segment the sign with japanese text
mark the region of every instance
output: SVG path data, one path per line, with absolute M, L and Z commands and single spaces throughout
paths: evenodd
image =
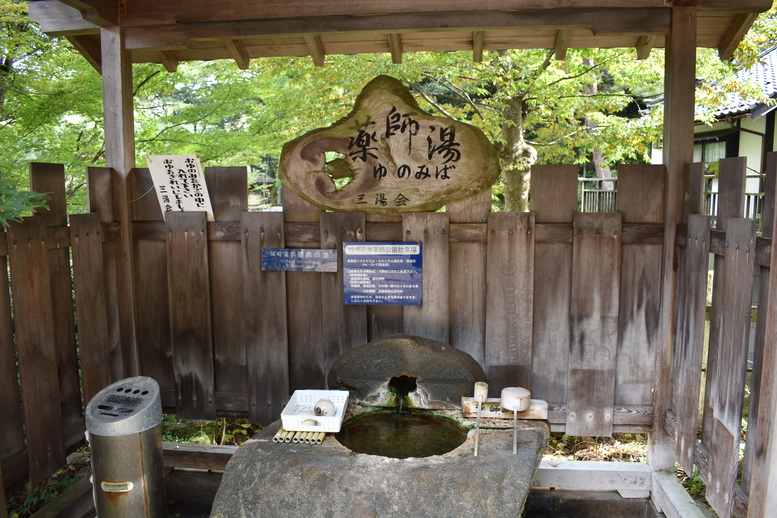
M 337 250 L 331 249 L 293 249 L 271 248 L 262 248 L 261 253 L 261 269 L 273 271 L 299 271 L 322 272 L 336 272 L 338 267 L 337 256 Z
M 343 244 L 344 303 L 352 305 L 366 304 L 377 305 L 422 305 L 422 260 L 421 243 L 409 242 L 388 242 L 376 243 L 355 242 Z
M 305 199 L 322 208 L 394 215 L 410 211 L 434 211 L 452 201 L 470 196 L 489 188 L 500 175 L 498 152 L 478 128 L 459 121 L 424 113 L 402 82 L 387 76 L 379 76 L 368 84 L 357 98 L 352 113 L 330 127 L 314 130 L 284 145 L 279 165 L 279 175 L 283 183 Z
M 147 161 L 163 215 L 169 212 L 190 211 L 206 211 L 208 221 L 214 221 L 213 212 L 199 158 L 195 155 L 147 155 Z

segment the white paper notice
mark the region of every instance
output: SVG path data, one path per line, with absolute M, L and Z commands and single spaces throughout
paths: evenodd
M 147 155 L 147 161 L 163 215 L 168 212 L 189 211 L 207 211 L 207 221 L 214 221 L 213 212 L 199 158 L 195 155 Z

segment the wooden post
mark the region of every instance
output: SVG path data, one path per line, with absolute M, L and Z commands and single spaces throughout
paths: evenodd
M 667 169 L 664 246 L 662 269 L 662 290 L 659 326 L 660 330 L 660 345 L 656 357 L 656 370 L 653 433 L 649 434 L 648 461 L 653 471 L 672 471 L 675 463 L 672 440 L 664 429 L 664 418 L 671 396 L 669 377 L 671 361 L 671 346 L 674 334 L 673 320 L 676 301 L 675 297 L 676 273 L 674 266 L 676 259 L 676 224 L 684 220 L 684 205 L 686 186 L 686 166 L 692 162 L 695 89 L 696 31 L 697 7 L 672 7 L 671 30 L 666 39 L 665 90 L 666 96 L 664 134 L 664 163 Z
M 135 163 L 132 69 L 129 54 L 124 47 L 123 31 L 121 27 L 114 26 L 101 28 L 104 119 L 106 154 L 106 166 L 114 171 L 113 193 L 115 213 L 114 218 L 120 225 L 120 241 L 117 255 L 118 299 L 122 348 L 124 359 L 125 375 L 130 376 L 139 374 L 139 361 L 136 344 L 134 310 L 132 225 L 128 201 L 127 178 Z

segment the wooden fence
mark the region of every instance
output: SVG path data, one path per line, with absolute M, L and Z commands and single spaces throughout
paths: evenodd
M 83 441 L 83 406 L 101 387 L 128 374 L 131 365 L 160 382 L 164 407 L 182 417 L 208 419 L 218 416 L 246 416 L 257 423 L 275 420 L 293 389 L 325 387 L 327 371 L 334 360 L 350 347 L 402 331 L 446 341 L 474 356 L 485 368 L 493 396 L 507 385 L 530 386 L 534 397 L 548 400 L 551 428 L 572 435 L 598 436 L 619 432 L 650 432 L 653 422 L 654 395 L 661 365 L 659 326 L 666 176 L 664 166 L 624 165 L 619 168 L 617 213 L 578 213 L 577 166 L 542 166 L 532 169 L 531 213 L 491 213 L 490 192 L 448 205 L 446 213 L 407 213 L 398 219 L 322 211 L 286 191 L 283 212 L 247 212 L 246 168 L 208 168 L 205 173 L 216 221 L 207 223 L 204 213 L 169 213 L 163 221 L 147 169 L 135 169 L 129 179 L 132 218 L 134 311 L 137 352 L 121 346 L 117 297 L 118 225 L 113 221 L 112 170 L 89 169 L 90 214 L 71 215 L 67 223 L 62 166 L 33 163 L 30 173 L 34 190 L 52 193 L 51 210 L 11 226 L 0 243 L 0 253 L 9 259 L 11 286 L 0 290 L 0 432 L 5 439 L 0 448 L 5 488 L 24 480 L 39 481 L 65 462 L 65 454 Z M 731 448 L 737 445 L 746 359 L 732 337 L 740 339 L 754 266 L 760 264 L 762 285 L 768 285 L 771 238 L 754 236 L 753 222 L 736 219 L 712 231 L 697 250 L 697 235 L 705 235 L 705 216 L 693 216 L 678 240 L 677 338 L 670 368 L 674 390 L 666 425 L 678 442 L 677 456 L 687 470 L 695 462 L 725 498 L 747 504 L 748 480 L 734 492 Z M 410 241 L 423 243 L 423 306 L 343 306 L 342 269 L 335 273 L 261 271 L 261 247 L 341 249 L 345 241 Z M 703 440 L 695 439 L 704 315 L 702 287 L 706 281 L 706 246 L 716 255 L 715 292 Z M 722 184 L 720 208 L 730 188 Z M 698 201 L 701 208 L 701 169 L 698 174 Z M 749 464 L 756 466 L 760 458 L 756 448 Z M 763 204 L 773 212 L 773 196 Z M 729 216 L 741 214 L 733 204 Z M 760 370 L 763 346 L 756 362 Z

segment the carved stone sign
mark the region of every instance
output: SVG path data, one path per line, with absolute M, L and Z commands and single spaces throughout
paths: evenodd
M 282 183 L 313 204 L 327 209 L 387 214 L 399 214 L 410 211 L 434 211 L 448 203 L 477 193 L 491 186 L 500 174 L 497 151 L 479 128 L 451 119 L 433 116 L 422 111 L 412 96 L 398 80 L 387 76 L 379 76 L 366 85 L 356 100 L 354 108 L 349 115 L 329 127 L 313 130 L 284 145 L 279 166 L 279 173 Z

